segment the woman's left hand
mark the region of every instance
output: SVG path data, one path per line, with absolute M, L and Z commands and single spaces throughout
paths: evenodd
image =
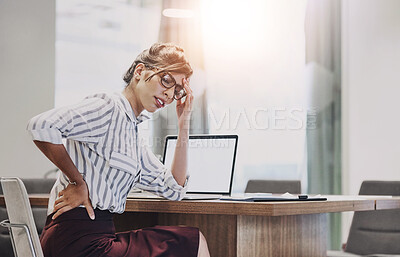
M 177 101 L 176 105 L 176 109 L 178 120 L 178 126 L 180 130 L 189 130 L 190 124 L 191 113 L 193 108 L 193 102 L 194 98 L 192 89 L 189 87 L 189 83 L 187 79 L 183 79 L 183 84 L 187 94 L 185 98 L 185 101 L 183 103 L 182 99 L 178 100 Z

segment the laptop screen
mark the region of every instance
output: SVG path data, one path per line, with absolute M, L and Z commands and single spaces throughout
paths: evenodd
M 188 173 L 190 177 L 188 185 L 188 193 L 226 194 L 231 194 L 233 176 L 237 145 L 238 135 L 189 135 L 188 162 Z M 175 148 L 177 141 L 177 136 L 167 136 L 164 151 L 164 164 L 169 168 L 171 167 L 174 155 Z

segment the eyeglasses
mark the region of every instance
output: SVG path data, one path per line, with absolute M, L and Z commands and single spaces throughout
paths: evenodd
M 186 96 L 186 92 L 183 85 L 177 84 L 175 79 L 169 72 L 165 71 L 166 72 L 157 72 L 153 74 L 145 80 L 146 82 L 150 80 L 153 76 L 158 75 L 160 78 L 160 84 L 164 87 L 168 89 L 174 87 L 174 94 L 173 98 L 176 100 L 179 100 Z M 161 70 L 161 68 L 147 64 L 144 63 L 145 67 L 153 69 L 157 69 Z

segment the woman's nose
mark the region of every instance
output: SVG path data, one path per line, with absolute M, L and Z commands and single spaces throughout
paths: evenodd
M 168 100 L 173 100 L 173 97 L 175 92 L 174 88 L 176 87 L 172 87 L 170 88 L 165 90 L 164 93 L 167 97 Z

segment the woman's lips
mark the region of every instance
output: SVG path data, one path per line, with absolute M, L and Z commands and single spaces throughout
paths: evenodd
M 158 108 L 163 108 L 165 105 L 165 103 L 163 102 L 164 101 L 156 97 L 154 97 L 156 100 L 155 99 L 156 105 Z

